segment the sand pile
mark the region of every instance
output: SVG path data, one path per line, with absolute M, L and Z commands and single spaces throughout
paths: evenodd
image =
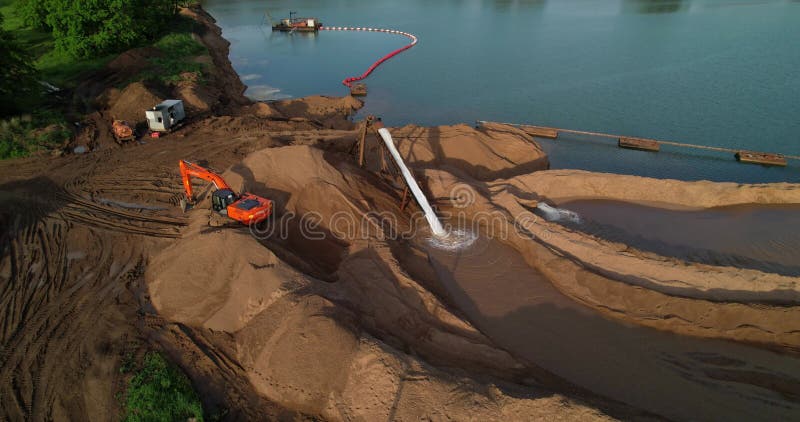
M 204 234 L 196 233 L 188 238 L 199 238 L 195 243 L 181 242 L 171 246 L 157 256 L 148 267 L 149 274 L 154 274 L 149 285 L 153 304 L 169 319 L 216 330 L 234 332 L 242 328 L 255 316 L 268 307 L 283 294 L 283 287 L 299 276 L 291 267 L 282 262 L 267 250 L 254 242 L 246 231 L 233 230 L 217 230 Z M 199 231 L 204 227 L 195 227 Z
M 264 118 L 286 119 L 286 117 L 269 104 L 264 102 L 255 102 L 253 105 L 248 107 L 247 113 L 255 115 L 259 117 Z
M 262 241 L 299 270 L 335 280 L 337 294 L 349 290 L 354 297 L 340 297 L 369 315 L 368 324 L 433 351 L 446 350 L 462 337 L 470 339 L 458 350 L 456 360 L 479 362 L 485 366 L 515 371 L 519 366 L 503 352 L 489 350 L 487 340 L 473 328 L 452 316 L 438 299 L 403 272 L 394 258 L 385 237 L 408 229 L 409 223 L 400 210 L 398 197 L 385 192 L 381 183 L 346 160 L 326 159 L 324 151 L 308 146 L 294 146 L 261 150 L 252 154 L 224 175 L 231 186 L 246 186 L 249 191 L 276 200 L 276 215 L 284 218 L 281 223 L 287 233 L 273 233 Z M 242 234 L 204 234 L 199 228 L 157 259 L 152 273 L 153 301 L 162 313 L 178 320 L 211 327 L 208 322 L 228 301 L 240 299 L 220 297 L 233 294 L 223 288 L 243 276 L 245 285 L 252 285 L 251 277 L 264 277 L 264 270 L 287 281 L 296 276 L 284 271 L 285 265 L 276 263 L 269 252 L 267 262 L 250 257 L 249 253 L 210 256 L 216 248 L 210 246 L 189 259 L 178 256 L 188 245 L 202 243 L 194 237 L 224 237 L 201 242 L 216 245 L 224 241 L 236 246 L 228 249 L 263 251 L 257 240 Z M 204 272 L 210 269 L 192 269 L 197 261 L 215 261 L 214 268 L 254 267 L 257 271 L 246 269 L 226 270 L 229 278 L 222 286 L 202 288 L 214 293 L 210 302 L 192 296 L 174 307 L 171 294 L 181 296 L 197 277 L 196 271 Z M 200 228 L 208 215 L 199 209 L 194 212 Z M 384 298 L 380 291 L 388 289 L 396 291 Z M 239 323 L 229 323 L 224 326 L 232 331 Z M 374 215 L 373 210 L 385 211 L 385 215 Z M 187 304 L 194 304 L 189 311 L 182 309 Z M 252 305 L 239 304 L 242 310 Z M 419 337 L 420 332 L 427 332 L 428 336 Z M 246 289 L 234 286 L 233 291 Z M 258 181 L 270 181 L 268 186 Z
M 336 238 L 337 263 L 327 269 L 337 282 L 327 283 L 307 274 L 303 265 L 320 267 L 314 260 L 325 260 L 328 246 L 302 235 L 300 226 L 288 224 L 290 242 L 277 239 L 256 240 L 245 228 L 208 229 L 208 211 L 200 206 L 188 214 L 193 223 L 180 240 L 152 259 L 145 276 L 153 306 L 168 320 L 229 333 L 233 338 L 232 353 L 260 394 L 287 407 L 331 420 L 415 418 L 435 414 L 492 420 L 541 417 L 556 411 L 575 417 L 604 418 L 602 414 L 564 397 L 529 387 L 515 386 L 496 387 L 454 377 L 394 348 L 401 347 L 434 362 L 503 377 L 543 381 L 560 385 L 558 380 L 530 365 L 523 364 L 495 346 L 471 325 L 450 312 L 440 300 L 401 269 L 397 256 L 406 263 L 414 259 L 411 253 L 382 238 L 386 232 L 409 224 L 398 220 L 379 224 L 380 220 L 366 220 L 371 210 L 385 210 L 402 217 L 395 194 L 386 192 L 381 180 L 351 164 L 350 158 L 307 146 L 293 146 L 256 151 L 224 174 L 229 183 L 275 199 L 279 216 L 315 214 L 315 229 Z M 347 226 L 347 221 L 332 218 L 342 214 L 366 223 Z M 456 398 L 449 393 L 455 388 L 462 392 Z M 520 397 L 542 396 L 534 401 Z
M 108 114 L 114 119 L 120 119 L 134 123 L 143 122 L 145 118 L 145 110 L 158 104 L 167 98 L 171 98 L 183 100 L 185 109 L 188 115 L 196 118 L 201 114 L 210 112 L 219 105 L 223 97 L 218 89 L 213 86 L 199 84 L 196 74 L 188 73 L 183 73 L 181 81 L 176 84 L 172 93 L 168 95 L 162 93 L 156 88 L 141 82 L 131 83 L 122 90 L 111 88 L 104 95 L 104 101 L 108 103 Z
M 308 119 L 320 123 L 323 127 L 333 129 L 347 129 L 352 126 L 347 117 L 363 106 L 363 102 L 351 96 L 339 97 L 317 96 L 319 95 L 297 99 L 293 99 L 278 101 L 270 103 L 271 107 L 284 117 L 294 119 Z
M 109 96 L 118 94 L 119 90 L 115 87 L 127 84 L 145 70 L 151 67 L 150 59 L 161 56 L 161 51 L 154 47 L 141 47 L 124 52 L 107 64 L 104 68 L 92 73 L 90 77 L 83 79 L 76 87 L 74 93 L 77 98 L 82 98 L 85 102 L 94 104 L 101 110 L 109 107 Z M 91 110 L 78 110 L 85 113 Z
M 210 112 L 219 104 L 222 97 L 221 93 L 215 87 L 204 84 L 200 84 L 195 74 L 191 73 L 181 74 L 181 81 L 175 86 L 174 91 L 177 98 L 183 100 L 186 111 L 195 118 L 201 114 Z
M 531 140 L 530 136 L 517 129 L 505 126 L 487 126 L 477 129 L 464 125 L 433 127 L 429 128 L 410 125 L 391 131 L 402 157 L 416 168 L 442 168 L 452 172 L 479 180 L 490 180 L 528 173 L 549 168 L 548 158 L 540 146 Z
M 108 93 L 108 99 L 110 106 L 107 113 L 111 119 L 115 119 L 124 120 L 134 124 L 145 121 L 145 110 L 158 104 L 163 101 L 166 97 L 152 88 L 147 86 L 141 82 L 136 82 L 130 84 L 121 91 L 113 90 Z
M 400 215 L 397 193 L 382 186 L 375 186 L 367 180 L 370 174 L 356 167 L 347 156 L 329 153 L 310 146 L 294 146 L 281 148 L 261 150 L 253 153 L 225 173 L 226 180 L 234 186 L 244 186 L 251 192 L 275 199 L 278 210 L 284 213 L 293 213 L 300 218 L 304 215 L 308 218 L 319 217 L 322 229 L 332 231 L 336 238 L 346 241 L 368 237 L 370 229 L 375 230 L 371 225 L 365 226 L 359 223 L 365 215 L 375 209 L 384 210 L 394 215 Z M 330 224 L 334 215 L 341 212 L 354 219 L 345 221 L 339 226 Z

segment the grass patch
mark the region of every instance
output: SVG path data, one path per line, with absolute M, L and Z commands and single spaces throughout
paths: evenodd
M 125 422 L 154 421 L 184 421 L 190 418 L 194 418 L 198 421 L 203 421 L 203 413 L 201 404 L 187 377 L 178 368 L 166 361 L 160 353 L 150 352 L 145 355 L 142 366 L 129 382 L 125 400 Z
M 61 147 L 72 135 L 70 127 L 59 113 L 42 112 L 35 115 L 26 115 L 13 117 L 0 121 L 0 159 L 25 157 L 35 152 Z
M 207 49 L 193 38 L 191 32 L 182 32 L 178 33 L 171 33 L 164 36 L 153 44 L 154 46 L 166 54 L 180 57 L 195 56 L 209 53 Z
M 91 59 L 82 59 L 78 60 L 63 54 L 59 53 L 54 50 L 51 50 L 41 56 L 36 60 L 35 65 L 44 80 L 56 86 L 61 88 L 65 87 L 70 88 L 74 87 L 80 81 L 80 77 L 88 72 L 95 71 L 101 69 L 118 55 L 115 54 Z
M 208 49 L 192 37 L 191 27 L 185 29 L 183 25 L 178 25 L 178 30 L 186 32 L 172 32 L 165 35 L 152 45 L 162 52 L 162 57 L 155 57 L 148 59 L 154 67 L 137 76 L 134 80 L 156 80 L 166 84 L 175 84 L 186 78 L 186 74 L 192 74 L 191 78 L 202 82 L 206 65 L 193 61 L 197 56 L 208 55 Z

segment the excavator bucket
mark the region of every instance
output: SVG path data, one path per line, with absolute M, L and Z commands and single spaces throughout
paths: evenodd
M 181 198 L 180 201 L 180 206 L 183 213 L 184 213 L 187 211 L 188 207 L 188 203 L 186 199 L 185 198 Z

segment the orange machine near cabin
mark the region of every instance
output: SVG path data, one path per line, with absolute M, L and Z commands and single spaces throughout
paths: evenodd
M 187 201 L 191 204 L 195 203 L 190 177 L 195 177 L 212 182 L 216 188 L 212 195 L 212 210 L 247 225 L 261 222 L 269 217 L 272 211 L 272 201 L 268 199 L 246 192 L 241 194 L 236 194 L 220 175 L 191 162 L 180 160 L 179 166 Z

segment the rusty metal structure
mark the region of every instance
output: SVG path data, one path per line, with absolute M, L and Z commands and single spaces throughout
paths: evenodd
M 388 158 L 389 152 L 383 142 L 380 141 L 381 137 L 378 131 L 384 127 L 381 119 L 369 114 L 362 123 L 358 131 L 358 136 L 357 140 L 350 149 L 350 154 L 355 154 L 359 167 L 364 168 L 367 164 L 368 135 L 371 133 L 375 135 L 376 144 L 379 151 L 379 173 L 389 176 L 396 182 L 404 179 L 400 175 L 401 172 L 394 160 Z M 403 186 L 400 203 L 400 209 L 405 210 L 412 201 L 412 196 L 408 184 L 403 181 Z M 424 178 L 420 178 L 414 175 L 414 179 L 421 188 L 427 191 L 427 185 Z

